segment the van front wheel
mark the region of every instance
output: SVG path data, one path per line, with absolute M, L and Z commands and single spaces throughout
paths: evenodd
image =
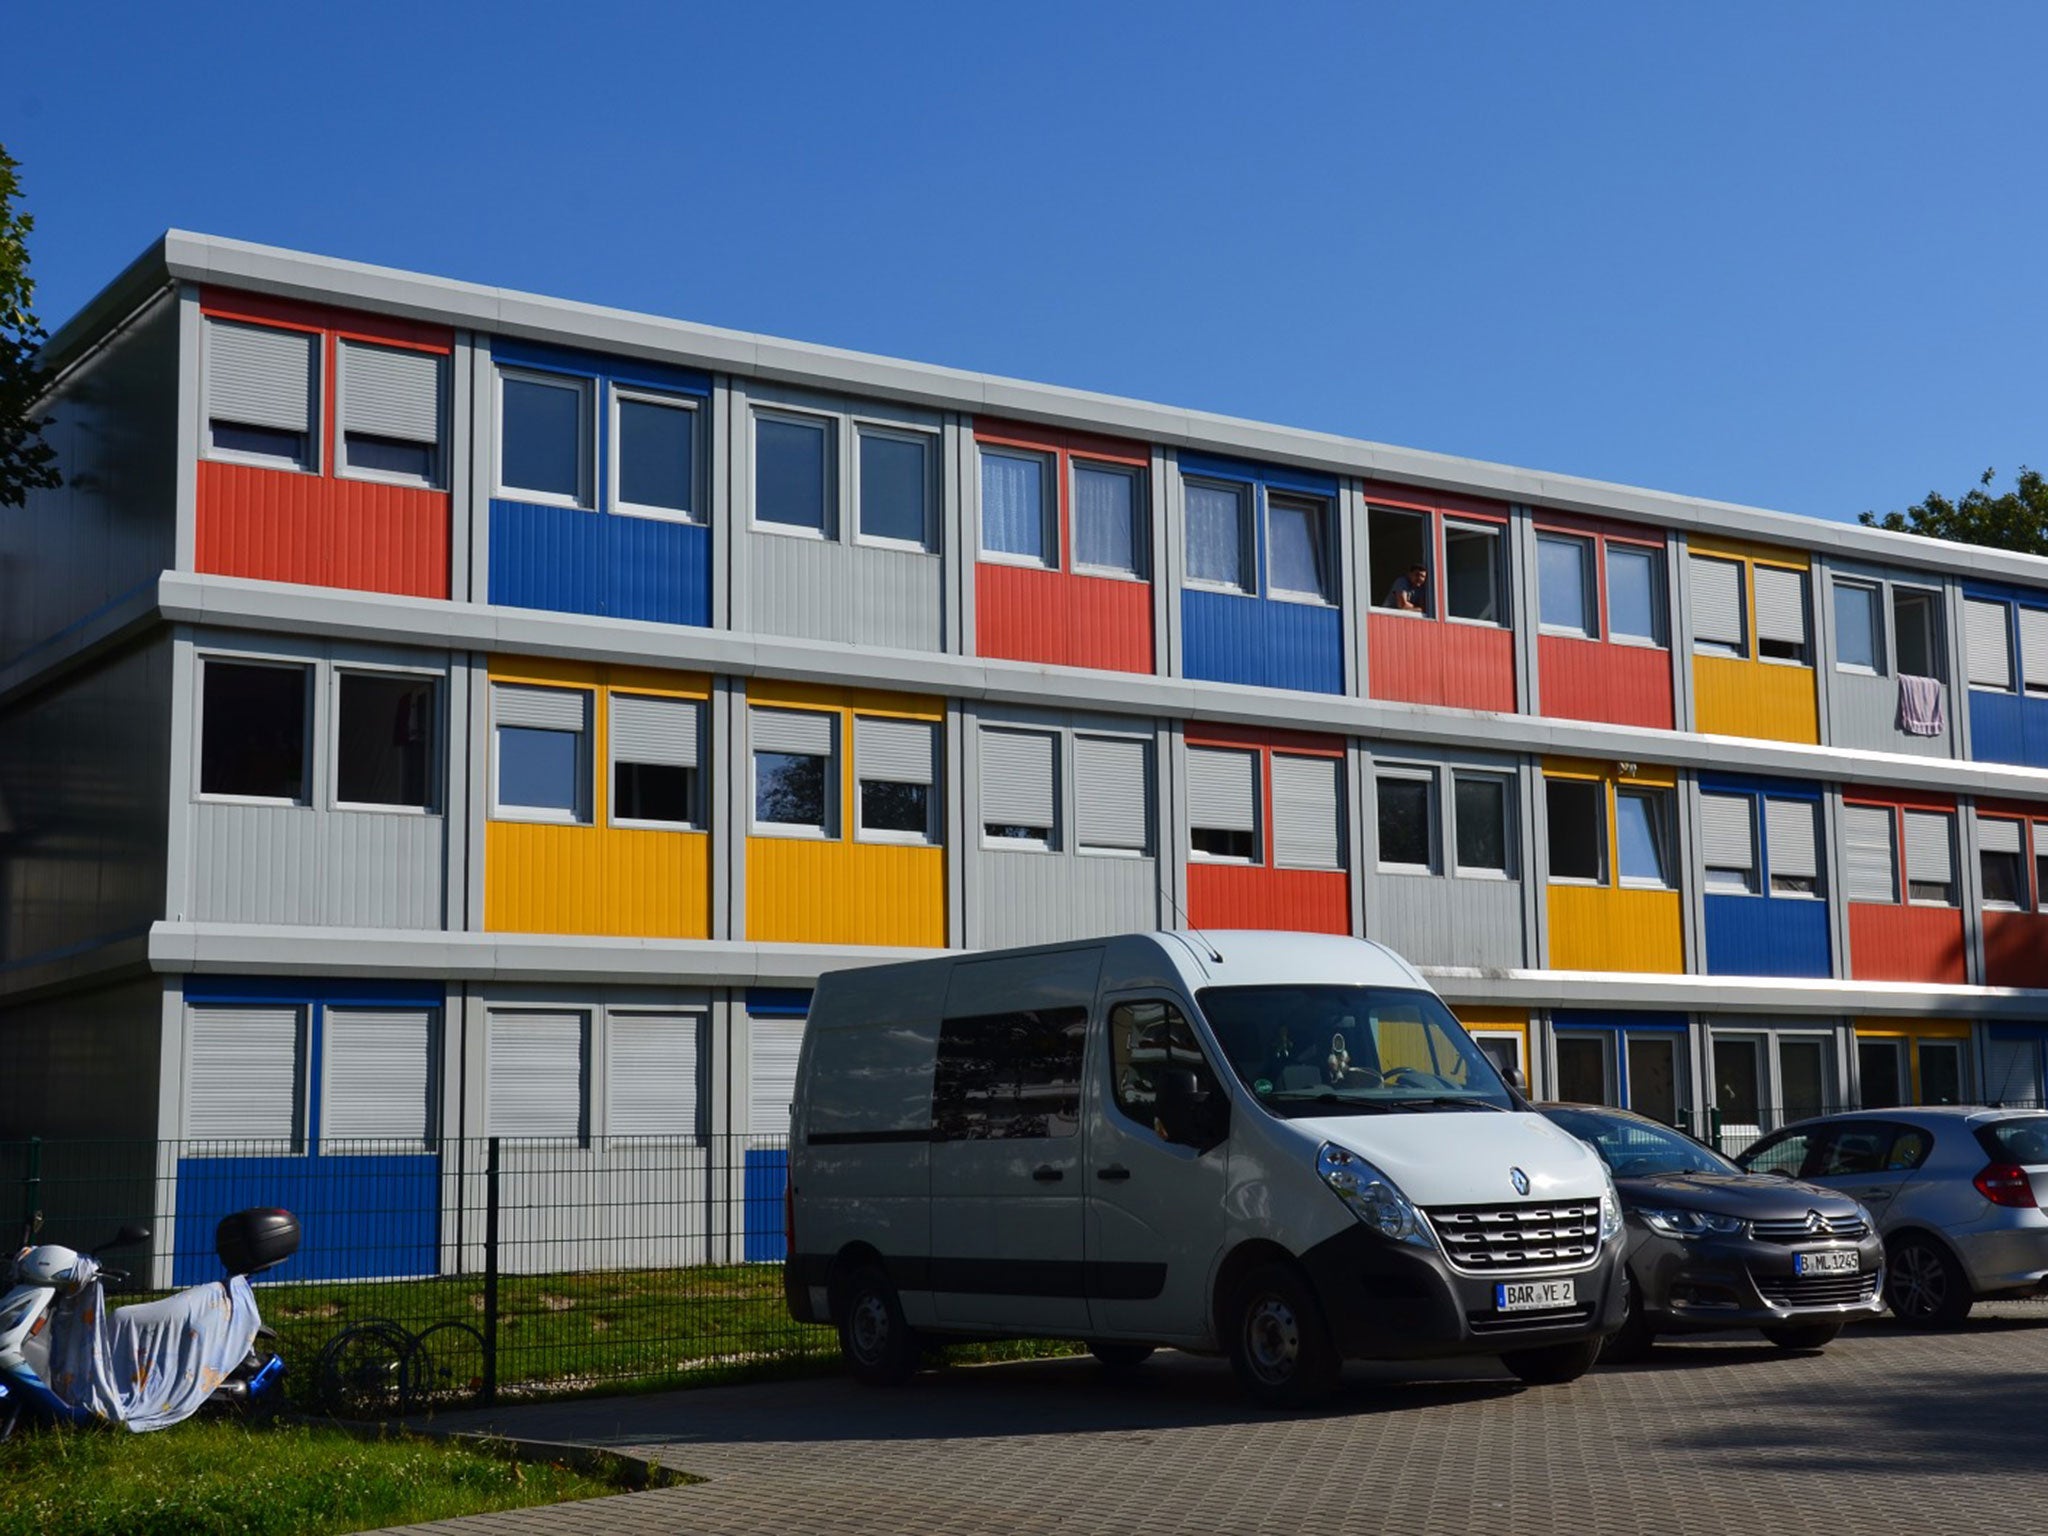
M 1255 1268 L 1239 1286 L 1232 1311 L 1231 1359 L 1240 1381 L 1257 1400 L 1269 1406 L 1291 1408 L 1308 1406 L 1327 1398 L 1337 1387 L 1341 1365 L 1317 1300 L 1302 1275 L 1292 1267 L 1272 1262 Z
M 870 1264 L 854 1269 L 839 1286 L 837 1323 L 842 1351 L 852 1375 L 866 1385 L 899 1386 L 915 1373 L 919 1359 L 919 1342 L 904 1320 L 895 1289 L 879 1266 Z

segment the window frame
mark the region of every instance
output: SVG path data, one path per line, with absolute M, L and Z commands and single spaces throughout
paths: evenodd
M 1055 450 L 1024 447 L 1004 442 L 988 443 L 977 440 L 975 468 L 977 558 L 982 562 L 1057 572 L 1063 568 L 1063 549 L 1058 509 L 1059 491 L 1057 482 L 1060 454 Z M 983 461 L 989 457 L 1036 461 L 1040 467 L 1040 536 L 1045 555 L 1036 557 L 1018 552 L 991 549 L 987 540 L 987 507 L 984 492 Z
M 1419 616 L 1438 618 L 1443 622 L 1490 629 L 1512 628 L 1508 579 L 1507 581 L 1509 525 L 1486 518 L 1459 514 L 1445 513 L 1433 517 L 1440 587 L 1437 612 Z M 1449 553 L 1451 534 L 1455 531 L 1480 535 L 1489 540 L 1492 557 L 1493 604 L 1500 617 L 1489 619 L 1453 614 L 1450 609 L 1450 582 Z
M 1273 508 L 1274 490 L 1261 482 L 1253 488 L 1259 500 L 1263 526 L 1265 558 L 1259 559 L 1259 543 L 1255 540 L 1252 553 L 1256 564 L 1254 593 L 1272 601 L 1296 603 L 1311 607 L 1332 608 L 1339 606 L 1330 589 L 1336 585 L 1338 557 L 1333 498 L 1283 487 L 1276 492 L 1282 501 L 1304 510 L 1312 510 L 1311 530 L 1318 530 L 1320 562 L 1319 588 L 1316 592 L 1275 586 L 1272 576 Z
M 1602 610 L 1596 538 L 1587 534 L 1545 529 L 1536 531 L 1537 618 L 1539 634 L 1568 638 L 1599 641 L 1602 637 Z M 1543 617 L 1543 547 L 1546 543 L 1576 546 L 1579 556 L 1582 627 L 1575 627 L 1556 624 Z
M 607 445 L 605 504 L 613 514 L 692 526 L 708 526 L 703 416 L 699 396 L 668 392 L 642 385 L 607 381 L 606 427 Z M 690 509 L 682 510 L 626 501 L 621 490 L 622 443 L 621 436 L 621 406 L 629 402 L 686 412 L 689 424 L 691 452 Z
M 1815 585 L 1811 566 L 1795 566 L 1778 561 L 1741 557 L 1740 562 L 1746 573 L 1747 589 L 1745 606 L 1748 650 L 1745 659 L 1767 665 L 1813 669 L 1816 632 Z M 1767 642 L 1761 634 L 1761 624 L 1757 612 L 1758 598 L 1756 577 L 1760 570 L 1771 570 L 1794 576 L 1800 582 L 1804 623 L 1802 639 L 1798 642 L 1801 654 L 1797 657 L 1773 656 L 1764 651 L 1765 644 L 1787 644 L 1776 640 Z
M 489 735 L 489 784 L 487 819 L 493 821 L 572 826 L 595 826 L 594 741 L 597 687 L 590 685 L 565 686 L 494 677 L 487 680 L 487 719 Z M 575 805 L 566 813 L 547 807 L 507 806 L 500 795 L 503 756 L 499 731 L 505 727 L 496 716 L 495 695 L 488 691 L 502 684 L 515 687 L 548 688 L 559 692 L 580 694 L 584 700 L 584 726 L 574 734 L 545 727 L 510 726 L 515 729 L 546 730 L 551 734 L 573 735 L 579 743 L 576 766 Z
M 1831 626 L 1834 637 L 1834 669 L 1855 675 L 1883 677 L 1891 674 L 1888 665 L 1891 648 L 1886 620 L 1891 610 L 1886 600 L 1886 582 L 1831 573 Z M 1846 590 L 1867 593 L 1871 599 L 1871 664 L 1842 660 L 1841 637 L 1845 630 L 1841 621 L 1840 594 Z
M 1677 836 L 1674 789 L 1670 786 L 1618 781 L 1613 784 L 1610 799 L 1611 834 L 1614 844 L 1613 874 L 1615 888 L 1638 890 L 1674 890 L 1680 888 L 1677 864 Z M 1620 802 L 1625 797 L 1649 802 L 1654 811 L 1661 810 L 1663 844 L 1661 862 L 1665 868 L 1657 879 L 1623 873 L 1620 822 Z M 1652 823 L 1653 848 L 1656 842 L 1657 825 Z
M 1260 490 L 1258 483 L 1196 473 L 1183 475 L 1181 500 L 1183 585 L 1189 589 L 1255 599 L 1260 596 L 1260 577 L 1257 545 L 1260 509 L 1254 505 Z M 1191 542 L 1188 538 L 1188 488 L 1227 491 L 1235 498 L 1237 509 L 1239 579 L 1234 582 L 1194 575 L 1190 563 Z
M 1975 839 L 1979 861 L 1977 889 L 1980 911 L 2027 912 L 2033 910 L 2034 893 L 2028 867 L 2031 862 L 2027 818 L 1978 810 L 1973 812 L 1978 835 Z M 2014 859 L 2019 897 L 2017 902 L 1993 900 L 1988 894 L 1989 884 L 1984 877 L 1984 861 L 1987 855 L 2003 856 L 2003 850 L 1986 850 L 1981 834 L 1982 825 L 1987 820 L 2011 823 L 2018 830 L 2019 848 L 2009 855 Z
M 1384 603 L 1382 599 L 1393 584 L 1393 580 L 1368 592 L 1366 606 L 1369 613 L 1391 614 L 1403 619 L 1440 620 L 1443 616 L 1441 538 L 1441 518 L 1434 510 L 1367 497 L 1364 505 L 1366 542 L 1365 579 L 1370 583 L 1374 580 L 1370 550 L 1376 542 L 1373 532 L 1374 518 L 1410 518 L 1421 525 L 1421 547 L 1427 581 L 1423 593 L 1426 606 L 1416 609 L 1404 609 Z M 1406 567 L 1394 579 L 1406 577 Z
M 1443 874 L 1446 862 L 1444 844 L 1445 819 L 1438 772 L 1434 766 L 1390 762 L 1373 764 L 1373 800 L 1374 868 L 1377 873 L 1417 877 L 1433 877 Z M 1419 784 L 1424 790 L 1424 834 L 1426 861 L 1421 864 L 1389 860 L 1386 855 L 1382 830 L 1382 784 L 1388 781 Z
M 1929 676 L 1946 685 L 1944 634 L 1943 594 L 1941 590 L 1907 583 L 1888 583 L 1890 590 L 1890 622 L 1885 635 L 1893 676 Z M 1902 648 L 1898 645 L 1899 609 L 1903 599 L 1924 605 L 1925 621 L 1923 628 L 1931 669 L 1925 673 L 1904 673 L 1900 659 Z
M 860 773 L 858 721 L 863 712 L 854 710 L 847 733 L 853 742 L 853 840 L 857 842 L 913 847 L 937 847 L 942 843 L 942 817 L 941 790 L 945 777 L 942 761 L 943 747 L 943 722 L 919 716 L 868 713 L 865 718 L 897 720 L 926 727 L 932 736 L 933 776 L 923 784 L 926 794 L 924 831 L 919 832 L 867 827 L 864 818 L 863 788 L 867 782 L 886 783 L 906 782 L 895 780 L 869 780 Z
M 587 375 L 550 371 L 519 364 L 495 363 L 493 389 L 493 457 L 491 485 L 493 497 L 527 504 L 562 507 L 596 512 L 595 474 L 596 378 Z M 508 380 L 572 391 L 578 396 L 577 467 L 578 492 L 573 497 L 510 485 L 504 477 L 505 429 L 504 425 L 505 385 Z
M 1078 726 L 1061 733 L 1072 760 L 1068 775 L 1073 779 L 1075 808 L 1072 852 L 1075 857 L 1124 859 L 1151 859 L 1157 857 L 1158 755 L 1153 738 L 1128 733 Z M 1082 836 L 1079 810 L 1081 767 L 1079 745 L 1082 740 L 1109 741 L 1138 745 L 1142 754 L 1147 815 L 1145 840 L 1142 846 L 1133 848 L 1086 842 Z
M 848 497 L 845 486 L 844 416 L 829 411 L 775 401 L 748 401 L 747 530 L 752 533 L 830 543 L 840 542 Z M 818 431 L 825 451 L 820 483 L 823 495 L 820 527 L 761 519 L 759 512 L 760 488 L 759 424 L 765 419 Z
M 1687 550 L 1687 559 L 1716 561 L 1733 566 L 1737 574 L 1736 615 L 1742 632 L 1739 641 L 1733 642 L 1702 638 L 1695 624 L 1689 622 L 1691 650 L 1696 655 L 1746 661 L 1755 659 L 1756 636 L 1753 609 L 1753 573 L 1751 562 L 1743 557 L 1712 550 Z M 1697 582 L 1691 579 L 1694 573 L 1688 568 L 1687 617 L 1696 608 L 1695 595 Z
M 236 315 L 201 313 L 202 379 L 199 406 L 201 412 L 199 458 L 323 478 L 326 456 L 325 431 L 328 378 L 328 346 L 334 339 L 326 328 L 297 323 L 249 319 Z M 301 434 L 305 445 L 305 454 L 298 459 L 216 446 L 212 438 L 214 422 L 209 400 L 212 359 L 211 333 L 218 326 L 285 332 L 313 338 L 313 350 L 306 430 Z M 223 418 L 231 424 L 257 430 L 280 430 Z
M 1070 572 L 1095 578 L 1141 583 L 1149 581 L 1150 528 L 1147 471 L 1139 466 L 1076 451 L 1066 451 L 1057 456 L 1064 461 L 1063 475 L 1068 507 Z M 1130 482 L 1132 495 L 1131 532 L 1133 563 L 1131 568 L 1099 565 L 1081 560 L 1078 521 L 1080 513 L 1079 478 L 1081 470 L 1120 476 Z M 1055 528 L 1059 521 L 1056 510 L 1054 516 Z
M 1601 637 L 1606 643 L 1642 649 L 1670 650 L 1669 545 L 1598 534 L 1596 555 Z M 1650 600 L 1652 632 L 1649 636 L 1617 632 L 1613 625 L 1614 608 L 1612 582 L 1613 559 L 1617 546 L 1625 553 L 1646 559 L 1650 576 Z
M 805 710 L 787 705 L 748 702 L 747 709 L 747 835 L 822 843 L 843 841 L 844 809 L 842 804 L 844 771 L 843 754 L 847 751 L 844 710 Z M 822 715 L 831 722 L 831 748 L 824 756 L 822 823 L 762 822 L 758 815 L 760 786 L 759 757 L 765 752 L 780 756 L 819 756 L 813 753 L 795 753 L 757 746 L 754 737 L 754 711 L 764 709 Z
M 319 765 L 316 750 L 318 746 L 316 685 L 321 662 L 317 656 L 293 657 L 270 654 L 242 654 L 224 651 L 199 651 L 193 703 L 192 760 L 192 800 L 197 803 L 256 806 L 315 808 L 317 796 L 315 780 Z M 301 677 L 301 791 L 293 797 L 236 794 L 204 789 L 206 729 L 206 669 L 215 664 L 296 671 Z
M 452 370 L 452 355 L 435 347 L 423 347 L 338 333 L 334 338 L 334 413 L 333 478 L 345 479 L 445 492 L 450 480 L 451 414 L 448 377 Z M 394 471 L 351 468 L 348 461 L 348 434 L 346 423 L 348 388 L 347 363 L 351 347 L 367 347 L 432 357 L 436 368 L 436 435 L 430 447 L 430 473 L 419 476 Z
M 410 816 L 439 816 L 445 814 L 447 759 L 447 673 L 426 668 L 335 659 L 329 667 L 330 740 L 325 754 L 328 783 L 325 805 L 328 809 L 353 813 Z M 430 692 L 429 731 L 426 776 L 428 792 L 425 806 L 398 805 L 344 800 L 340 794 L 340 759 L 342 736 L 342 683 L 349 676 L 394 677 L 427 682 Z
M 1961 910 L 1961 847 L 1958 809 L 1921 805 L 1901 804 L 1894 807 L 1898 888 L 1902 906 Z M 1913 886 L 1934 883 L 1914 880 L 1911 868 L 1911 857 L 1906 816 L 1910 812 L 1939 816 L 1945 819 L 1947 836 L 1948 879 L 1943 884 L 1948 894 L 1939 900 L 1913 895 Z
M 1252 759 L 1252 826 L 1249 831 L 1202 825 L 1195 822 L 1190 791 L 1186 831 L 1187 862 L 1235 867 L 1270 868 L 1265 852 L 1270 833 L 1267 799 L 1269 795 L 1267 754 L 1261 747 L 1232 742 L 1210 742 L 1198 740 L 1183 743 L 1183 773 L 1186 754 L 1197 751 L 1232 754 Z M 1196 846 L 1194 839 L 1197 831 L 1220 832 L 1250 836 L 1251 851 L 1244 855 L 1209 852 Z
M 1518 775 L 1512 770 L 1453 765 L 1449 769 L 1450 784 L 1448 826 L 1445 842 L 1447 869 L 1457 878 L 1512 882 L 1519 879 L 1517 822 L 1516 817 Z M 1502 831 L 1504 867 L 1499 869 L 1483 866 L 1467 866 L 1462 861 L 1458 844 L 1459 827 L 1462 819 L 1457 807 L 1457 791 L 1461 781 L 1479 779 L 1495 781 L 1501 789 Z
M 1589 889 L 1609 887 L 1615 865 L 1610 785 L 1607 779 L 1570 774 L 1546 773 L 1541 775 L 1545 795 L 1544 856 L 1545 884 L 1559 884 Z M 1556 826 L 1549 814 L 1549 790 L 1553 784 L 1582 786 L 1594 792 L 1597 806 L 1595 822 L 1596 872 L 1593 876 L 1559 875 L 1555 866 Z
M 606 752 L 606 826 L 656 832 L 707 834 L 710 829 L 710 798 L 706 747 L 709 739 L 709 699 L 699 695 L 662 693 L 632 686 L 604 687 L 603 694 Z M 695 775 L 690 820 L 681 822 L 624 817 L 618 814 L 617 769 L 621 764 L 612 723 L 612 702 L 620 694 L 687 705 L 697 711 L 698 762 L 690 771 Z
M 922 428 L 889 421 L 879 421 L 853 412 L 849 417 L 852 450 L 840 498 L 848 510 L 847 524 L 853 533 L 849 543 L 904 553 L 935 555 L 939 547 L 938 528 L 941 515 L 940 434 Z M 867 533 L 863 525 L 862 484 L 864 442 L 870 436 L 889 441 L 916 444 L 923 458 L 923 527 L 919 539 L 911 540 Z
M 1062 834 L 1065 822 L 1072 817 L 1067 805 L 1066 782 L 1070 769 L 1072 731 L 1066 727 L 1002 720 L 981 720 L 975 726 L 975 796 L 981 848 L 993 851 L 1039 855 L 1059 855 L 1064 851 Z M 991 822 L 981 801 L 982 744 L 989 733 L 1045 736 L 1052 738 L 1051 767 L 1051 822 L 1044 837 L 1014 838 L 991 835 L 989 825 L 1019 826 L 1023 823 Z
M 1762 793 L 1744 789 L 1713 788 L 1703 785 L 1699 789 L 1701 827 L 1699 861 L 1702 895 L 1737 898 L 1767 898 L 1771 893 L 1769 887 L 1768 815 Z M 1738 870 L 1733 866 L 1711 863 L 1705 833 L 1705 801 L 1709 798 L 1739 800 L 1746 804 L 1750 862 L 1747 870 Z M 1717 870 L 1729 874 L 1740 874 L 1744 877 L 1740 885 L 1715 884 L 1714 877 Z
M 1818 797 L 1795 793 L 1761 790 L 1756 793 L 1757 810 L 1754 824 L 1762 860 L 1759 870 L 1760 893 L 1769 899 L 1787 901 L 1827 901 L 1830 896 L 1826 852 L 1827 821 L 1824 801 Z M 1771 836 L 1771 806 L 1778 803 L 1797 805 L 1807 809 L 1814 836 L 1814 862 L 1813 889 L 1804 891 L 1778 889 L 1775 882 L 1780 878 Z M 1786 879 L 1804 878 L 1796 875 L 1784 875 Z

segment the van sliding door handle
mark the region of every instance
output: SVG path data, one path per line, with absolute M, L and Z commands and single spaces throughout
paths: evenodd
M 1115 1182 L 1127 1180 L 1131 1177 L 1129 1168 L 1120 1165 L 1111 1165 L 1098 1170 L 1096 1175 L 1099 1180 Z
M 1063 1177 L 1063 1170 L 1050 1165 L 1042 1165 L 1034 1169 L 1031 1176 L 1035 1181 L 1047 1183 L 1061 1181 Z

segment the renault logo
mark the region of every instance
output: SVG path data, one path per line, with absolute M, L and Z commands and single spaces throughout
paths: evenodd
M 1510 1167 L 1509 1172 L 1509 1177 L 1517 1193 L 1526 1196 L 1530 1189 L 1530 1181 L 1527 1174 L 1520 1167 Z

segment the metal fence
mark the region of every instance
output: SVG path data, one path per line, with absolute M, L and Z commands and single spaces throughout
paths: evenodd
M 666 1385 L 830 1353 L 831 1332 L 791 1320 L 781 1294 L 786 1146 L 780 1137 L 730 1136 L 685 1138 L 454 1139 L 429 1142 L 0 1142 L 0 1220 L 12 1190 L 23 1233 L 91 1251 L 130 1222 L 151 1227 L 149 1243 L 103 1253 L 103 1262 L 131 1272 L 119 1289 L 138 1297 L 221 1278 L 213 1236 L 220 1217 L 247 1207 L 284 1207 L 299 1217 L 304 1239 L 294 1258 L 256 1280 L 262 1318 L 279 1333 L 292 1394 L 301 1404 L 360 1415 L 618 1385 Z

